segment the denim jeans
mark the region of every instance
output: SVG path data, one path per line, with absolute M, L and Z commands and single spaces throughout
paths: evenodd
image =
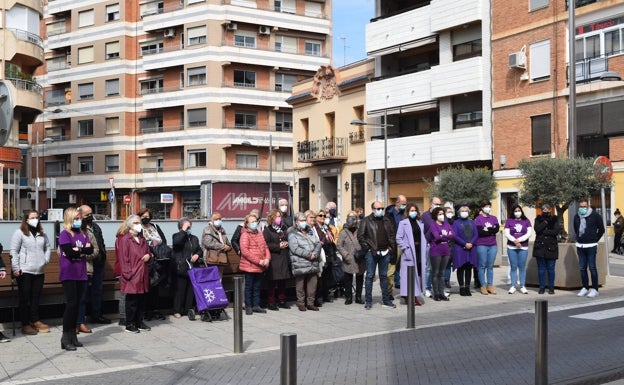
M 587 269 L 588 265 L 590 271 L 592 283 L 592 288 L 598 291 L 598 276 L 596 264 L 596 260 L 597 246 L 593 246 L 595 247 L 581 248 L 577 247 L 577 252 L 579 259 L 579 265 L 582 284 L 583 288 L 589 288 Z
M 372 305 L 372 298 L 373 278 L 375 274 L 375 271 L 378 267 L 379 273 L 379 281 L 382 294 L 382 300 L 383 304 L 390 304 L 388 288 L 388 279 L 387 274 L 390 256 L 389 253 L 384 256 L 373 255 L 369 250 L 365 255 L 366 265 L 365 290 L 365 305 Z
M 546 288 L 546 274 L 548 274 L 548 288 L 554 288 L 555 274 L 555 269 L 556 259 L 548 259 L 541 257 L 536 257 L 536 259 L 538 270 L 539 288 Z
M 262 282 L 262 273 L 255 273 L 245 272 L 245 305 L 246 309 L 249 308 L 260 306 L 260 293 Z
M 511 269 L 510 278 L 511 276 L 511 286 L 515 286 L 515 285 L 518 280 L 518 272 L 519 274 L 519 279 L 521 287 L 525 286 L 526 278 L 526 263 L 528 254 L 528 250 L 520 249 L 508 248 L 507 251 Z
M 480 284 L 483 286 L 493 286 L 493 267 L 496 256 L 497 250 L 497 245 L 488 246 L 482 245 L 478 245 L 477 248 L 478 263 L 479 265 L 478 273 Z M 487 269 L 487 275 L 485 274 Z

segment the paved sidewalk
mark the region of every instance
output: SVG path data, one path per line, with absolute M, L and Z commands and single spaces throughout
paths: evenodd
M 74 352 L 67 352 L 60 349 L 61 320 L 51 320 L 51 333 L 23 337 L 19 331 L 10 343 L 0 344 L 0 382 L 14 384 L 47 381 L 64 384 L 63 379 L 78 379 L 83 376 L 113 373 L 130 369 L 161 367 L 171 364 L 192 364 L 196 362 L 233 359 L 240 356 L 233 353 L 233 320 L 208 323 L 199 321 L 191 322 L 185 317 L 178 319 L 169 316 L 166 321 L 148 322 L 153 331 L 136 334 L 123 333 L 123 328 L 116 325 L 94 326 L 94 334 L 80 334 L 79 339 L 85 346 Z M 300 312 L 296 308 L 244 317 L 244 346 L 246 354 L 261 353 L 274 355 L 279 350 L 280 332 L 297 332 L 298 348 L 319 346 L 327 342 L 345 341 L 378 336 L 400 336 L 406 325 L 406 307 L 398 305 L 397 309 L 381 309 L 379 292 L 376 292 L 375 305 L 369 312 L 360 305 L 345 306 L 342 299 L 323 306 L 319 312 Z M 474 291 L 472 297 L 459 297 L 455 284 L 450 302 L 435 302 L 429 299 L 424 306 L 416 308 L 416 328 L 422 329 L 451 325 L 461 322 L 481 320 L 492 320 L 502 316 L 519 315 L 525 316 L 533 313 L 536 299 L 548 300 L 550 311 L 560 310 L 624 300 L 624 278 L 610 276 L 597 299 L 576 298 L 576 291 L 557 290 L 556 295 L 538 295 L 536 288 L 530 288 L 530 295 L 506 293 L 507 285 L 500 281 L 496 286 L 499 294 L 484 296 Z M 495 277 L 506 277 L 507 267 L 502 267 L 495 270 Z M 10 324 L 4 324 L 4 333 L 11 336 Z M 270 370 L 259 366 L 258 370 Z M 232 308 L 227 312 L 232 317 Z M 374 287 L 378 291 L 378 281 Z

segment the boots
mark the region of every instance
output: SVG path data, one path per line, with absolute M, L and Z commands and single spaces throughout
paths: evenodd
M 488 292 L 485 286 L 480 286 L 480 291 L 482 295 L 488 295 Z
M 77 338 L 77 334 L 72 333 L 72 345 L 74 345 L 76 347 L 83 347 L 83 344 L 78 341 Z
M 356 294 L 355 301 L 356 304 L 364 304 L 364 302 L 362 298 L 362 294 L 360 293 L 358 294 Z
M 464 296 L 468 295 L 466 293 L 466 288 L 462 286 L 461 288 L 460 286 L 460 296 Z
M 487 291 L 489 294 L 493 294 L 493 295 L 497 294 L 494 288 L 494 286 L 490 286 L 492 285 L 488 286 L 487 287 Z
M 72 333 L 74 337 L 76 336 L 74 332 L 64 332 L 62 333 L 61 344 L 61 349 L 69 351 L 73 351 L 77 350 L 75 345 L 73 345 L 72 340 Z

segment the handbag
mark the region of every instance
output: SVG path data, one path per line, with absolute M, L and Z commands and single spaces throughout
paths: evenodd
M 154 259 L 157 261 L 168 261 L 171 259 L 172 255 L 172 248 L 167 245 L 163 243 L 161 243 L 155 246 L 150 246 L 150 250 L 153 255 L 154 255 Z
M 229 264 L 228 257 L 227 253 L 222 251 L 217 251 L 212 249 L 208 249 L 207 252 L 206 263 L 209 265 L 227 265 Z
M 365 250 L 360 250 L 362 249 L 358 250 L 354 253 L 354 259 L 356 263 L 364 262 L 367 251 Z

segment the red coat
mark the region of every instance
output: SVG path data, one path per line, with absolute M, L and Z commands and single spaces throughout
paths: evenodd
M 140 236 L 138 238 L 139 242 L 136 241 L 132 234 L 128 233 L 117 239 L 117 257 L 120 263 L 121 272 L 120 289 L 121 293 L 134 294 L 138 294 L 147 293 L 149 289 L 149 273 L 148 264 L 142 259 L 145 254 L 149 254 L 149 248 L 144 237 Z
M 256 273 L 262 273 L 268 266 L 265 267 L 258 265 L 262 259 L 266 259 L 270 261 L 271 257 L 270 251 L 267 245 L 262 232 L 258 231 L 251 231 L 247 229 L 243 229 L 241 234 L 240 243 L 241 256 L 240 265 L 240 270 L 245 272 Z

